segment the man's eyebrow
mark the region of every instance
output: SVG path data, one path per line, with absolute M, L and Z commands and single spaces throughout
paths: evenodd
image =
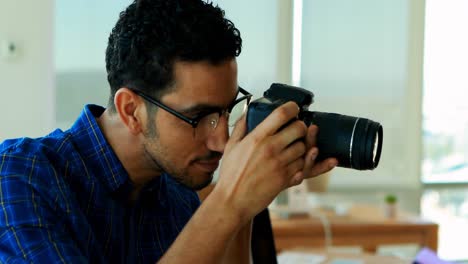
M 228 107 L 230 106 L 222 106 L 210 104 L 202 103 L 200 104 L 194 105 L 186 108 L 184 109 L 179 110 L 180 113 L 185 114 L 203 113 L 218 112 L 222 111 Z M 236 94 L 236 96 L 233 100 L 229 105 L 230 105 L 236 100 L 237 96 Z
M 196 104 L 198 105 L 191 106 L 184 109 L 180 110 L 181 113 L 186 114 L 191 114 L 204 112 L 205 113 L 222 111 L 225 108 L 220 106 L 207 104 Z

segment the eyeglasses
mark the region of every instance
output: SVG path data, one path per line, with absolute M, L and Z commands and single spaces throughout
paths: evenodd
M 171 108 L 163 103 L 140 91 L 135 89 L 130 89 L 135 93 L 149 102 L 163 109 L 173 115 L 186 122 L 191 125 L 195 129 L 200 130 L 200 129 L 204 130 L 213 131 L 215 130 L 218 124 L 220 119 L 223 114 L 227 118 L 229 126 L 234 126 L 237 121 L 246 111 L 251 99 L 252 95 L 241 87 L 238 87 L 238 92 L 237 99 L 232 102 L 226 109 L 220 110 L 213 112 L 199 115 L 193 118 L 187 117 L 181 113 Z M 239 93 L 241 95 L 239 98 Z

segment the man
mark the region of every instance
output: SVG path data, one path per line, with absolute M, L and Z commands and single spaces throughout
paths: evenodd
M 0 204 L 3 213 L 0 217 L 0 262 L 127 263 L 208 263 L 230 262 L 244 263 L 249 261 L 250 224 L 253 217 L 268 205 L 280 191 L 333 168 L 337 162 L 334 158 L 315 164 L 318 151 L 314 143 L 317 127 L 307 128 L 303 122 L 297 121 L 281 128 L 300 112 L 295 103 L 288 103 L 277 109 L 251 133 L 246 134 L 245 117 L 238 120 L 229 113 L 246 104 L 251 96 L 238 86 L 236 58 L 241 52 L 241 40 L 239 32 L 220 9 L 200 0 L 143 0 L 134 2 L 122 13 L 110 36 L 106 56 L 106 64 L 111 92 L 108 109 L 93 105 L 86 106 L 74 125 L 67 131 L 57 130 L 42 138 L 34 139 L 24 138 L 5 141 L 0 147 Z M 222 156 L 219 180 L 211 194 L 201 205 L 195 192 L 209 184 Z M 238 121 L 230 136 L 227 124 Z

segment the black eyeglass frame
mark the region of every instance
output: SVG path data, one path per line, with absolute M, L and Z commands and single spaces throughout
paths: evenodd
M 140 91 L 136 89 L 129 89 L 146 100 L 151 103 L 161 108 L 189 124 L 194 128 L 196 128 L 201 120 L 205 117 L 209 115 L 215 113 L 213 112 L 209 113 L 198 116 L 194 118 L 190 118 L 185 116 L 181 113 L 168 106 L 163 103 Z M 242 88 L 243 87 L 238 86 L 238 93 L 240 92 L 243 96 L 237 99 L 232 103 L 224 110 L 217 111 L 220 116 L 226 112 L 230 113 L 236 104 L 244 100 L 247 100 L 247 105 L 249 104 L 252 96 L 249 92 Z

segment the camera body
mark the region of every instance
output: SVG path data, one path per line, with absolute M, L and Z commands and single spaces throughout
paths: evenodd
M 306 89 L 301 88 L 278 83 L 273 83 L 268 90 L 264 92 L 264 96 L 250 103 L 247 112 L 247 128 L 249 132 L 251 131 L 279 106 L 289 101 L 294 101 L 300 108 L 299 119 L 305 122 L 307 126 L 314 124 L 318 126 L 319 130 L 317 137 L 317 146 L 319 150 L 319 154 L 316 160 L 322 160 L 330 157 L 334 157 L 338 159 L 338 166 L 360 170 L 371 170 L 377 167 L 380 159 L 383 137 L 383 129 L 380 124 L 371 120 L 359 117 L 355 117 L 338 114 L 312 111 L 308 111 L 309 106 L 314 102 L 314 94 Z

